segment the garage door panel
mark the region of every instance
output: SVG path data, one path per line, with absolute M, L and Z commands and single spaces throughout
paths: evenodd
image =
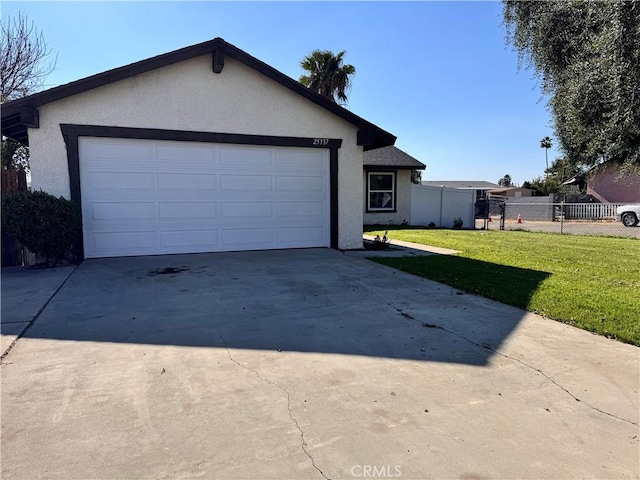
M 245 146 L 222 146 L 219 151 L 221 167 L 231 167 L 236 168 L 240 167 L 247 168 L 254 168 L 270 170 L 273 165 L 273 154 L 271 149 L 265 148 Z
M 87 181 L 84 186 L 91 189 L 97 193 L 108 194 L 108 193 L 119 194 L 125 191 L 130 191 L 138 193 L 150 192 L 156 192 L 156 187 L 155 176 L 147 172 L 127 172 L 89 171 L 85 177 Z
M 272 179 L 271 175 L 230 174 L 222 174 L 220 179 L 221 191 L 262 192 L 272 190 Z
M 155 203 L 151 202 L 131 202 L 127 203 L 115 202 L 105 202 L 103 203 L 95 202 L 91 204 L 91 218 L 96 221 L 113 220 L 125 219 L 142 220 L 154 219 L 156 215 Z
M 212 229 L 210 230 L 192 230 L 160 231 L 160 239 L 161 247 L 170 251 L 174 251 L 179 248 L 182 251 L 193 251 L 193 247 L 201 247 L 205 249 L 204 251 L 210 251 L 211 246 L 217 246 L 218 242 L 218 229 Z
M 324 229 L 320 226 L 312 226 L 308 227 L 301 227 L 279 228 L 277 232 L 279 242 L 285 243 L 289 243 L 298 245 L 315 244 L 324 240 Z
M 262 218 L 266 217 L 271 218 L 273 208 L 271 203 L 265 202 L 223 202 L 221 206 L 221 218 L 230 219 Z
M 325 184 L 324 179 L 318 176 L 279 176 L 277 179 L 277 187 L 279 192 L 293 191 L 300 192 L 298 191 L 315 192 L 320 194 L 324 193 L 325 189 L 324 184 Z
M 165 220 L 180 219 L 186 221 L 193 219 L 215 219 L 218 205 L 216 202 L 158 202 L 158 219 L 161 221 Z
M 158 187 L 160 191 L 185 191 L 214 192 L 217 190 L 217 175 L 213 174 L 197 173 L 158 173 Z
M 147 253 L 152 253 L 156 247 L 157 243 L 157 233 L 154 231 L 133 231 L 129 232 L 97 232 L 92 235 L 92 238 L 96 253 L 101 254 L 101 256 L 110 256 L 109 253 L 118 254 L 123 254 L 136 252 Z
M 79 141 L 85 257 L 93 257 L 329 246 L 329 160 L 327 151 L 300 148 L 259 147 L 145 140 L 83 138 Z
M 282 202 L 277 204 L 277 213 L 279 218 L 292 217 L 322 217 L 325 213 L 324 203 L 320 201 L 317 202 Z
M 201 145 L 181 145 L 179 141 L 168 145 L 162 145 L 157 146 L 158 164 L 160 171 L 170 170 L 176 167 L 187 170 L 189 169 L 213 171 L 217 164 L 217 147 L 211 146 L 205 144 Z
M 155 163 L 155 145 L 148 143 L 143 143 L 133 140 L 111 139 L 101 139 L 87 144 L 89 162 L 96 162 L 103 163 L 99 160 L 113 160 L 119 162 L 124 162 L 135 161 L 135 164 L 139 165 L 143 163 Z
M 323 172 L 325 168 L 325 164 L 322 150 L 316 150 L 302 153 L 300 150 L 285 151 L 287 150 L 279 150 L 277 154 L 277 167 L 284 169 L 294 169 L 297 171 L 310 171 Z
M 274 243 L 274 233 L 272 227 L 267 227 L 263 228 L 253 228 L 223 229 L 222 232 L 222 248 L 242 247 L 246 247 L 250 245 L 262 246 L 266 248 L 272 247 Z

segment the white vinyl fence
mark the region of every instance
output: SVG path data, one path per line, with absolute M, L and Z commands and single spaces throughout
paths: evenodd
M 410 224 L 427 226 L 431 221 L 438 227 L 452 228 L 457 217 L 463 221 L 462 228 L 474 228 L 475 222 L 475 190 L 470 190 L 420 185 L 411 185 L 411 201 Z
M 618 207 L 623 204 L 603 203 L 565 203 L 563 207 L 564 209 L 564 214 L 566 219 L 615 219 L 617 206 Z

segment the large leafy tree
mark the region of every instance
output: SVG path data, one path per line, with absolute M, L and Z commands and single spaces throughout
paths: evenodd
M 580 166 L 570 163 L 565 156 L 556 158 L 546 170 L 544 177 L 537 177 L 529 181 L 524 181 L 522 187 L 534 190 L 536 195 L 546 195 L 553 193 L 561 192 L 563 188 L 563 182 L 577 176 L 584 175 L 584 171 Z M 585 186 L 583 184 L 581 188 Z
M 536 177 L 530 181 L 526 181 L 522 183 L 523 188 L 527 188 L 534 191 L 534 195 L 545 196 L 551 193 L 557 193 L 560 187 L 560 183 L 558 182 L 557 178 L 550 176 L 543 177 Z
M 607 161 L 626 162 L 640 167 L 640 2 L 634 1 L 612 0 L 593 2 L 578 0 L 554 0 L 535 2 L 504 0 L 503 5 L 504 22 L 507 30 L 507 40 L 517 50 L 521 63 L 534 69 L 541 81 L 542 92 L 549 97 L 549 107 L 554 119 L 557 140 L 560 148 L 572 164 L 589 167 Z
M 511 187 L 512 185 L 512 178 L 509 174 L 505 174 L 498 182 L 498 185 L 505 187 Z
M 351 85 L 351 81 L 350 77 L 355 74 L 355 66 L 348 64 L 343 64 L 343 57 L 346 52 L 342 51 L 335 55 L 330 51 L 314 50 L 311 54 L 307 55 L 300 63 L 301 66 L 307 73 L 299 78 L 300 83 L 313 90 L 334 102 L 343 104 L 347 102 L 347 94 Z
M 3 136 L 0 147 L 0 163 L 3 169 L 13 168 L 19 170 L 29 170 L 29 152 L 28 147 L 24 146 L 17 142 Z
M 550 167 L 545 170 L 546 175 L 556 178 L 560 183 L 573 177 L 580 174 L 584 174 L 585 170 L 579 166 L 568 161 L 567 157 L 563 156 L 555 159 L 552 163 Z

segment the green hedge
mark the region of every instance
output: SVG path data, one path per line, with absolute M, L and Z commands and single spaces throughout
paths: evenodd
M 60 197 L 59 198 L 42 191 L 22 192 L 6 194 L 2 199 L 2 227 L 5 233 L 21 243 L 31 251 L 44 257 L 51 263 L 55 263 L 64 257 L 72 248 L 81 231 L 82 220 L 79 206 L 75 203 Z

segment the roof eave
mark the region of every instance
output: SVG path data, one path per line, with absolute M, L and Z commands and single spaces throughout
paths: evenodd
M 1 113 L 2 123 L 20 113 L 21 109 L 26 106 L 34 108 L 74 95 L 156 69 L 203 55 L 221 53 L 239 61 L 340 117 L 359 128 L 358 144 L 363 146 L 365 151 L 395 144 L 395 136 L 313 91 L 270 66 L 220 38 L 215 39 L 163 54 L 110 70 L 3 104 Z M 26 125 L 22 131 L 12 133 L 26 138 L 27 130 Z M 4 125 L 1 132 L 6 136 Z
M 415 165 L 408 165 L 386 164 L 362 164 L 366 168 L 389 168 L 402 169 L 421 170 L 426 170 L 426 165 L 419 166 Z

